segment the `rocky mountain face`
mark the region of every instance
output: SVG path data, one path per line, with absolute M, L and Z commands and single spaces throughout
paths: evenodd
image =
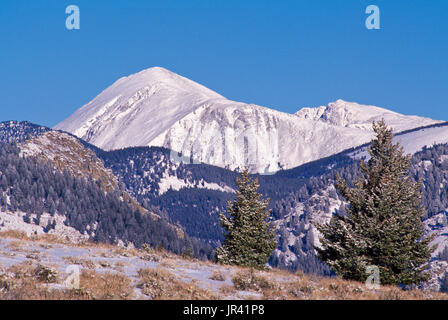
M 136 146 L 161 146 L 173 151 L 171 157 L 176 160 L 188 161 L 192 163 L 205 163 L 233 170 L 245 166 L 255 173 L 272 174 L 281 169 L 287 169 L 337 153 L 367 142 L 372 138 L 371 121 L 384 117 L 397 132 L 439 122 L 430 119 L 413 116 L 406 116 L 377 107 L 360 105 L 339 100 L 326 107 L 312 108 L 305 108 L 293 115 L 254 105 L 229 100 L 197 83 L 159 67 L 144 70 L 136 74 L 120 79 L 68 118 L 54 127 L 67 131 L 92 144 L 107 151 Z

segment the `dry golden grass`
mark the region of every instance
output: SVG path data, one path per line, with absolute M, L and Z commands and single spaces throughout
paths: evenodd
M 81 298 L 74 292 L 66 290 L 53 290 L 41 284 L 30 278 L 25 278 L 10 283 L 10 286 L 6 289 L 0 291 L 0 300 L 72 300 Z M 0 281 L 0 288 L 1 286 L 1 279 Z
M 448 295 L 441 293 L 416 290 L 405 291 L 393 286 L 382 286 L 376 290 L 370 290 L 362 283 L 334 278 L 320 277 L 300 274 L 296 275 L 274 270 L 267 272 L 235 267 L 235 273 L 233 279 L 234 285 L 230 286 L 226 284 L 221 285 L 219 292 L 215 293 L 199 288 L 194 281 L 187 282 L 164 269 L 140 269 L 138 275 L 140 280 L 137 287 L 150 299 L 165 300 L 190 300 L 231 299 L 239 296 L 239 291 L 252 291 L 255 295 L 242 297 L 248 299 L 259 297 L 268 300 L 364 300 L 401 300 L 448 299 Z M 28 300 L 33 299 L 89 299 L 106 300 L 131 299 L 135 298 L 133 285 L 130 280 L 122 274 L 109 272 L 101 273 L 84 269 L 81 274 L 80 289 L 76 290 L 60 289 L 54 289 L 47 284 L 58 280 L 47 277 L 46 273 L 37 272 L 43 268 L 32 261 L 27 261 L 7 269 L 6 273 L 0 275 L 0 299 Z
M 171 269 L 175 269 L 177 265 L 177 259 L 174 259 L 166 258 L 162 260 L 159 265 L 164 268 Z
M 134 298 L 133 288 L 130 279 L 123 275 L 118 273 L 105 272 L 101 274 L 91 270 L 86 270 L 84 269 L 81 274 L 80 281 L 80 289 L 76 291 L 81 293 L 82 296 L 95 300 L 125 300 Z
M 24 246 L 24 243 L 22 241 L 16 240 L 18 241 L 12 241 L 6 245 L 6 248 L 11 249 L 13 251 L 19 251 L 23 250 Z
M 113 251 L 114 254 L 118 256 L 129 257 L 136 257 L 140 255 L 141 253 L 141 251 L 137 249 L 133 248 L 119 248 L 115 247 L 115 248 Z
M 219 290 L 220 295 L 221 295 L 225 297 L 234 295 L 237 291 L 234 286 L 233 286 L 226 284 L 222 284 Z
M 0 300 L 100 300 L 110 300 L 133 299 L 133 289 L 128 278 L 123 275 L 114 273 L 108 273 L 100 274 L 90 270 L 83 270 L 80 277 L 80 289 L 68 289 L 52 288 L 49 284 L 54 283 L 61 279 L 51 272 L 52 268 L 40 265 L 35 266 L 31 261 L 26 262 L 13 266 L 7 270 L 8 277 L 4 274 L 0 276 Z
M 138 286 L 143 292 L 148 297 L 155 300 L 205 300 L 216 299 L 217 297 L 209 291 L 201 289 L 194 283 L 187 283 L 180 280 L 173 274 L 163 269 L 140 269 L 138 273 L 141 281 Z
M 51 244 L 61 244 L 66 245 L 77 246 L 81 247 L 84 246 L 88 246 L 89 241 L 86 241 L 75 243 L 66 238 L 59 237 L 55 235 L 50 234 L 34 235 L 28 236 L 25 232 L 21 231 L 12 230 L 0 231 L 0 238 L 5 238 L 21 240 L 26 241 L 31 241 L 39 243 L 49 248 L 51 247 Z
M 75 295 L 69 291 L 50 289 L 46 283 L 48 283 L 47 279 L 51 280 L 42 270 L 47 269 L 42 266 L 35 266 L 32 261 L 28 261 L 11 267 L 7 270 L 7 274 L 0 274 L 0 300 L 55 300 L 76 299 Z
M 83 268 L 91 269 L 95 269 L 95 263 L 91 260 L 78 257 L 64 257 L 63 260 L 69 264 L 74 265 L 79 265 L 85 267 Z
M 210 275 L 209 279 L 217 281 L 225 281 L 226 279 L 225 275 L 221 272 L 217 270 L 216 270 Z
M 12 239 L 7 245 L 9 249 L 14 249 L 16 253 L 5 252 L 1 255 L 20 254 L 25 253 L 30 260 L 0 272 L 0 299 L 128 299 L 141 298 L 133 296 L 136 284 L 148 298 L 166 300 L 170 299 L 179 300 L 220 299 L 244 298 L 280 299 L 333 300 L 410 300 L 439 299 L 448 300 L 447 294 L 417 290 L 405 291 L 393 286 L 382 286 L 377 290 L 370 290 L 363 283 L 300 273 L 293 274 L 289 272 L 275 269 L 268 271 L 253 270 L 234 266 L 216 265 L 209 261 L 202 261 L 182 258 L 164 250 L 153 249 L 147 246 L 140 250 L 121 248 L 113 245 L 88 242 L 68 245 L 65 240 L 49 235 L 28 237 L 25 233 L 14 231 L 0 232 L 0 236 Z M 57 244 L 63 244 L 73 248 L 78 247 L 88 248 L 91 253 L 103 258 L 98 264 L 84 257 L 72 257 L 64 258 L 69 264 L 82 265 L 84 269 L 81 274 L 81 286 L 79 290 L 65 290 L 61 278 L 54 279 L 46 277 L 44 272 L 35 272 L 40 262 L 38 252 L 30 251 L 27 247 L 30 241 L 38 242 L 41 247 L 50 248 Z M 210 270 L 210 266 L 214 271 L 210 276 L 211 280 L 225 281 L 225 275 L 232 275 L 233 287 L 223 283 L 216 293 L 202 289 L 193 281 L 189 282 L 186 278 L 181 279 L 169 271 L 182 269 L 183 267 Z M 133 282 L 122 273 L 123 267 L 128 263 L 123 261 L 113 262 L 106 259 L 118 257 L 137 257 L 146 261 L 161 261 L 158 269 L 140 269 L 137 281 Z M 114 269 L 115 273 L 96 273 L 95 269 L 101 266 Z M 46 265 L 46 267 L 57 269 L 54 265 Z M 243 293 L 238 291 L 248 291 Z
M 43 247 L 47 249 L 52 248 L 54 244 L 66 245 L 75 248 L 84 248 L 103 249 L 109 252 L 109 254 L 115 254 L 125 256 L 136 256 L 140 255 L 143 251 L 133 248 L 121 248 L 116 245 L 112 244 L 94 242 L 89 240 L 74 242 L 67 238 L 66 238 L 51 234 L 34 235 L 28 236 L 25 232 L 21 231 L 11 230 L 7 230 L 5 231 L 0 231 L 0 238 L 17 239 L 15 240 L 31 241 L 34 243 L 39 243 L 41 247 Z
M 12 273 L 13 274 L 15 279 L 25 278 L 34 276 L 33 275 L 33 273 L 35 265 L 34 265 L 33 261 L 28 260 L 24 262 L 13 266 L 8 269 L 8 273 Z
M 1 231 L 0 233 L 0 237 L 17 239 L 22 240 L 29 240 L 29 238 L 26 233 L 22 231 L 11 230 L 7 230 L 5 231 Z
M 362 283 L 354 281 L 349 281 L 338 278 L 321 277 L 314 275 L 307 275 L 300 273 L 293 275 L 284 272 L 286 271 L 273 270 L 269 272 L 253 272 L 252 270 L 242 269 L 234 276 L 233 280 L 235 289 L 240 290 L 251 290 L 261 292 L 265 300 L 364 300 L 448 300 L 448 295 L 440 292 L 431 292 L 419 290 L 403 290 L 395 286 L 382 286 L 378 289 L 369 289 Z
M 65 245 L 76 248 L 89 248 L 99 250 L 104 250 L 103 257 L 121 256 L 126 257 L 140 257 L 144 260 L 158 261 L 161 259 L 179 259 L 179 256 L 160 247 L 155 249 L 146 245 L 143 249 L 129 248 L 123 248 L 113 244 L 105 243 L 100 243 L 87 240 L 85 241 L 73 242 L 69 239 L 50 234 L 34 235 L 28 236 L 24 231 L 8 230 L 5 231 L 0 231 L 0 238 L 17 239 L 15 240 L 31 241 L 34 243 L 39 243 L 41 247 L 48 249 L 53 247 L 54 244 Z M 18 250 L 22 248 L 22 242 L 18 241 L 11 245 Z M 189 259 L 187 260 L 200 263 L 211 264 L 211 262 L 204 262 L 194 259 Z M 151 257 L 148 256 L 149 253 Z
M 258 292 L 268 290 L 273 290 L 278 286 L 276 282 L 268 278 L 265 273 L 251 269 L 243 269 L 236 274 L 232 279 L 234 286 L 237 290 L 252 291 L 256 291 Z
M 113 264 L 112 269 L 113 269 L 119 272 L 124 272 L 124 267 L 128 267 L 131 265 L 127 262 L 118 261 Z
M 26 253 L 26 258 L 28 259 L 37 260 L 35 261 L 40 261 L 40 252 L 33 251 Z

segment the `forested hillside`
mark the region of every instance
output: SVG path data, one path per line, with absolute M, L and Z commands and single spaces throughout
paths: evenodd
M 23 142 L 28 139 L 39 136 L 41 134 L 46 132 L 50 130 L 49 128 L 31 123 L 26 121 L 21 122 L 13 121 L 0 122 L 0 142 Z
M 1 143 L 0 148 L 0 170 L 1 174 L 0 187 L 0 204 L 3 211 L 14 212 L 23 212 L 25 222 L 39 224 L 41 215 L 45 212 L 53 216 L 57 214 L 66 217 L 65 224 L 74 228 L 80 232 L 88 234 L 92 240 L 100 242 L 117 243 L 118 240 L 140 246 L 145 243 L 155 246 L 161 246 L 176 253 L 187 251 L 201 257 L 210 257 L 211 249 L 186 236 L 163 219 L 156 219 L 152 216 L 142 214 L 121 200 L 119 192 L 106 192 L 92 179 L 76 178 L 67 171 L 60 172 L 50 165 L 36 161 L 30 157 L 24 158 L 19 155 L 20 149 L 14 144 Z M 54 228 L 54 221 L 47 226 L 48 229 Z

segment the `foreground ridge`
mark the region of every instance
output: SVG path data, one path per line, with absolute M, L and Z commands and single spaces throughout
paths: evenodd
M 109 245 L 101 245 L 88 242 L 75 244 L 52 236 L 28 237 L 22 232 L 9 231 L 0 233 L 0 259 L 4 262 L 0 269 L 0 299 L 69 299 L 77 300 L 142 299 L 171 300 L 250 299 L 327 300 L 394 300 L 401 299 L 418 300 L 433 299 L 447 300 L 448 295 L 436 292 L 417 290 L 404 291 L 395 286 L 382 286 L 377 289 L 368 289 L 364 283 L 298 273 L 294 274 L 276 269 L 269 271 L 258 271 L 232 266 L 225 266 L 182 257 L 163 251 L 159 251 L 146 247 L 140 250 Z M 74 270 L 79 271 L 80 278 L 79 287 L 67 289 L 67 279 L 74 274 Z

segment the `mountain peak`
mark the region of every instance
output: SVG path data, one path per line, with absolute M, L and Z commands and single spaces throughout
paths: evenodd
M 106 90 L 113 89 L 120 90 L 120 95 L 124 91 L 133 94 L 137 93 L 138 91 L 147 87 L 154 87 L 154 89 L 158 89 L 163 88 L 171 91 L 170 94 L 177 94 L 180 92 L 187 92 L 191 94 L 198 94 L 210 99 L 223 99 L 222 96 L 200 84 L 162 67 L 152 67 L 128 76 L 122 77 Z
M 79 109 L 68 118 L 53 128 L 68 131 L 89 142 L 108 150 L 129 145 L 129 137 L 132 137 L 132 146 L 138 146 L 145 145 L 176 122 L 206 103 L 212 100 L 221 100 L 225 98 L 202 85 L 161 67 L 153 67 L 119 79 L 90 102 Z
M 144 78 L 152 80 L 166 80 L 178 78 L 181 78 L 181 76 L 165 68 L 156 66 L 157 67 L 151 67 L 143 70 L 134 74 L 133 74 L 123 78 L 126 79 L 131 79 L 134 77 Z

